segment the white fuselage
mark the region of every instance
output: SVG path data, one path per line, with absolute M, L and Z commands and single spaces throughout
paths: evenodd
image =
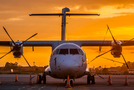
M 85 71 L 86 71 L 87 64 L 86 61 L 86 56 L 83 50 L 78 45 L 71 43 L 64 43 L 58 46 L 54 49 L 52 55 L 51 53 L 50 64 L 50 68 L 49 66 L 46 70 L 46 72 L 49 72 L 49 75 L 55 78 L 57 78 L 66 79 L 69 74 L 69 77 L 72 79 L 79 78 L 83 76 Z

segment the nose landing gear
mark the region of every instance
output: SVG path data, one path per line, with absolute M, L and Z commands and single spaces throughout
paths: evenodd
M 89 73 L 89 75 L 87 75 L 87 84 L 90 84 L 90 81 L 92 81 L 92 84 L 95 84 L 95 80 L 94 75 L 92 77 Z

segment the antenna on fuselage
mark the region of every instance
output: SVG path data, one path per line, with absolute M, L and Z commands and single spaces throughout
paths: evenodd
M 91 15 L 95 15 L 99 16 L 101 14 L 79 14 L 75 13 L 77 14 L 73 13 L 67 13 L 65 12 L 70 12 L 70 9 L 66 7 L 62 9 L 62 13 L 58 13 L 54 14 L 53 13 L 47 14 L 29 14 L 29 16 L 62 16 L 62 20 L 61 27 L 62 30 L 61 35 L 61 40 L 64 40 L 65 42 L 66 38 L 66 16 L 84 16 Z

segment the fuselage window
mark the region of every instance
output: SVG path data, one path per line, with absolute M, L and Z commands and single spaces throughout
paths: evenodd
M 84 54 L 82 50 L 80 49 L 78 49 L 79 52 L 82 56 Z
M 59 55 L 60 54 L 68 54 L 68 49 L 60 49 Z
M 59 53 L 59 49 L 56 49 L 53 53 L 53 55 L 55 55 Z
M 79 54 L 79 53 L 77 49 L 70 49 L 70 54 Z

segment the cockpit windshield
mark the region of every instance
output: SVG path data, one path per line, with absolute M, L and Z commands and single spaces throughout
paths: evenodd
M 65 55 L 67 54 L 78 55 L 76 54 L 84 55 L 83 51 L 80 49 L 76 49 L 78 48 L 74 49 L 56 49 L 53 53 L 53 55 L 61 54 Z
M 79 53 L 77 49 L 70 49 L 70 54 L 74 54 L 72 55 L 76 54 L 80 54 Z
M 60 54 L 68 54 L 68 49 L 60 49 L 59 55 Z

